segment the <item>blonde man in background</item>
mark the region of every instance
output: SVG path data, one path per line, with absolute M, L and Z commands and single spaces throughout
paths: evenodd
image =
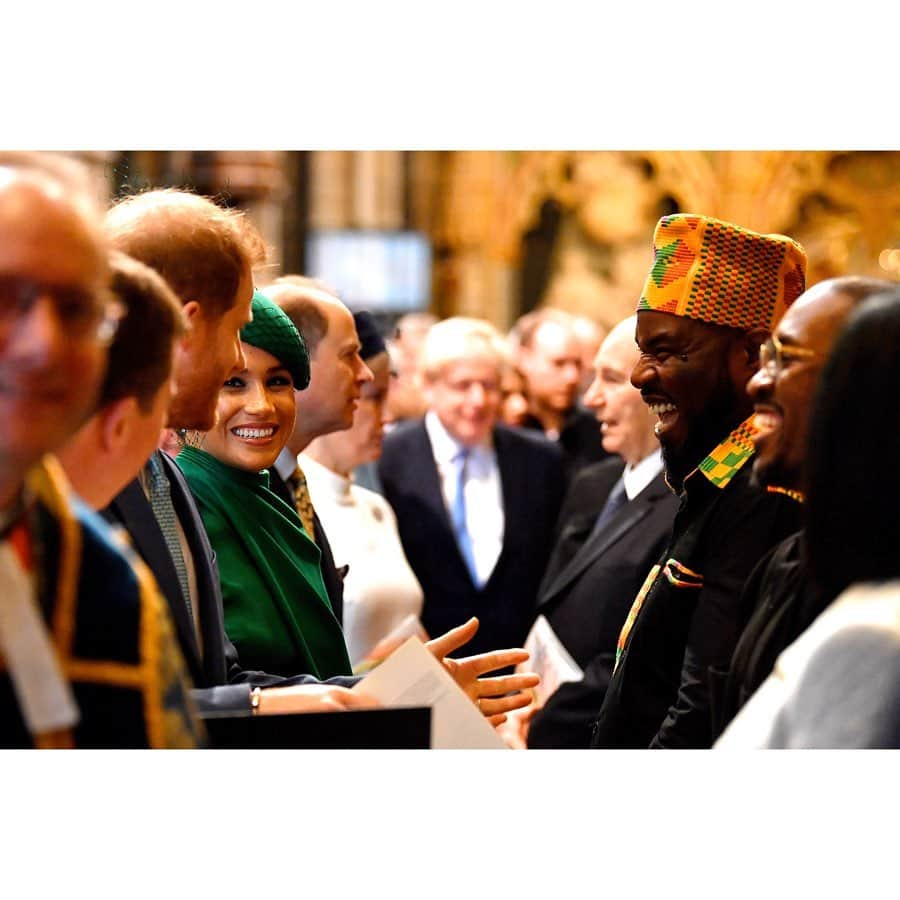
M 477 614 L 482 626 L 470 649 L 473 653 L 499 646 L 518 646 L 533 621 L 536 592 L 547 560 L 563 490 L 561 451 L 544 437 L 500 424 L 501 378 L 506 359 L 502 338 L 488 322 L 458 316 L 433 325 L 424 344 L 420 373 L 429 410 L 423 418 L 401 424 L 385 438 L 379 473 L 386 497 L 396 513 L 403 549 L 425 593 L 422 621 L 429 634 L 442 633 L 451 624 Z

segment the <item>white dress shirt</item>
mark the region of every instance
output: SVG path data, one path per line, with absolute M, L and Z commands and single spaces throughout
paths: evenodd
M 629 501 L 633 500 L 659 473 L 663 469 L 662 450 L 658 448 L 634 466 L 626 465 L 622 477 L 624 484 L 626 495 Z
M 272 467 L 286 483 L 291 476 L 292 476 L 298 464 L 298 457 L 293 454 L 286 446 L 281 452 Z
M 475 568 L 482 583 L 486 583 L 497 562 L 502 549 L 505 522 L 501 480 L 495 452 L 491 444 L 470 447 L 465 488 L 466 526 L 471 538 Z M 425 417 L 425 425 L 440 479 L 444 502 L 449 514 L 455 503 L 458 484 L 458 456 L 464 447 L 447 432 L 435 413 L 429 411 Z

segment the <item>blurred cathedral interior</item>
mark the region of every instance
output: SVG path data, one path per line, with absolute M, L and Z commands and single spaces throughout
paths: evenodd
M 668 213 L 689 212 L 719 217 L 757 231 L 786 233 L 804 245 L 809 257 L 808 283 L 848 273 L 900 278 L 900 151 L 526 151 L 95 151 L 75 154 L 93 164 L 99 188 L 113 198 L 149 187 L 184 186 L 248 211 L 271 247 L 270 263 L 256 278 L 259 285 L 283 273 L 298 272 L 322 279 L 336 289 L 351 308 L 372 310 L 386 326 L 406 312 L 426 310 L 438 316 L 469 315 L 486 318 L 505 331 L 521 314 L 546 304 L 587 315 L 606 328 L 632 311 L 650 260 L 650 240 L 657 218 Z

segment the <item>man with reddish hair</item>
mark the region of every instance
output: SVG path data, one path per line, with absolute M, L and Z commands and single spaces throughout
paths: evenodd
M 172 375 L 173 388 L 167 423 L 170 428 L 206 430 L 214 424 L 219 389 L 231 372 L 244 366 L 238 330 L 251 319 L 252 268 L 264 258 L 263 240 L 243 213 L 223 209 L 208 199 L 181 190 L 165 189 L 145 192 L 118 202 L 107 214 L 106 229 L 113 246 L 157 270 L 179 299 L 188 329 L 176 342 Z M 179 641 L 195 684 L 194 701 L 202 712 L 252 710 L 264 714 L 369 706 L 372 702 L 347 690 L 341 683 L 323 685 L 307 675 L 288 678 L 243 669 L 225 632 L 218 568 L 196 505 L 180 470 L 164 452 L 156 450 L 138 476 L 116 495 L 105 512 L 108 518 L 126 527 L 138 551 L 151 568 L 169 603 Z
M 253 288 L 252 269 L 267 258 L 263 239 L 242 212 L 221 208 L 207 198 L 172 188 L 145 192 L 120 200 L 106 215 L 106 229 L 111 245 L 160 273 L 181 301 L 189 332 L 176 346 L 174 390 L 169 413 L 175 427 L 206 430 L 213 425 L 219 388 L 233 368 L 241 362 L 239 329 L 250 320 L 250 305 Z M 191 388 L 183 391 L 181 374 L 190 375 Z

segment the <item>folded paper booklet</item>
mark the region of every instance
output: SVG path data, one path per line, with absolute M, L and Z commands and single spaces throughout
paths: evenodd
M 415 636 L 423 641 L 427 641 L 428 637 L 417 615 L 410 613 L 369 651 L 366 656 L 354 666 L 353 671 L 355 675 L 364 675 L 379 665 L 409 637 Z
M 441 749 L 505 749 L 503 742 L 488 721 L 418 638 L 410 637 L 380 665 L 354 687 L 374 697 L 387 707 L 426 706 L 432 708 L 431 731 L 431 747 Z
M 568 652 L 546 618 L 542 615 L 536 619 L 523 648 L 529 652 L 529 659 L 516 669 L 534 672 L 540 676 L 541 682 L 534 690 L 537 703 L 542 706 L 562 683 L 583 680 L 584 673 Z

